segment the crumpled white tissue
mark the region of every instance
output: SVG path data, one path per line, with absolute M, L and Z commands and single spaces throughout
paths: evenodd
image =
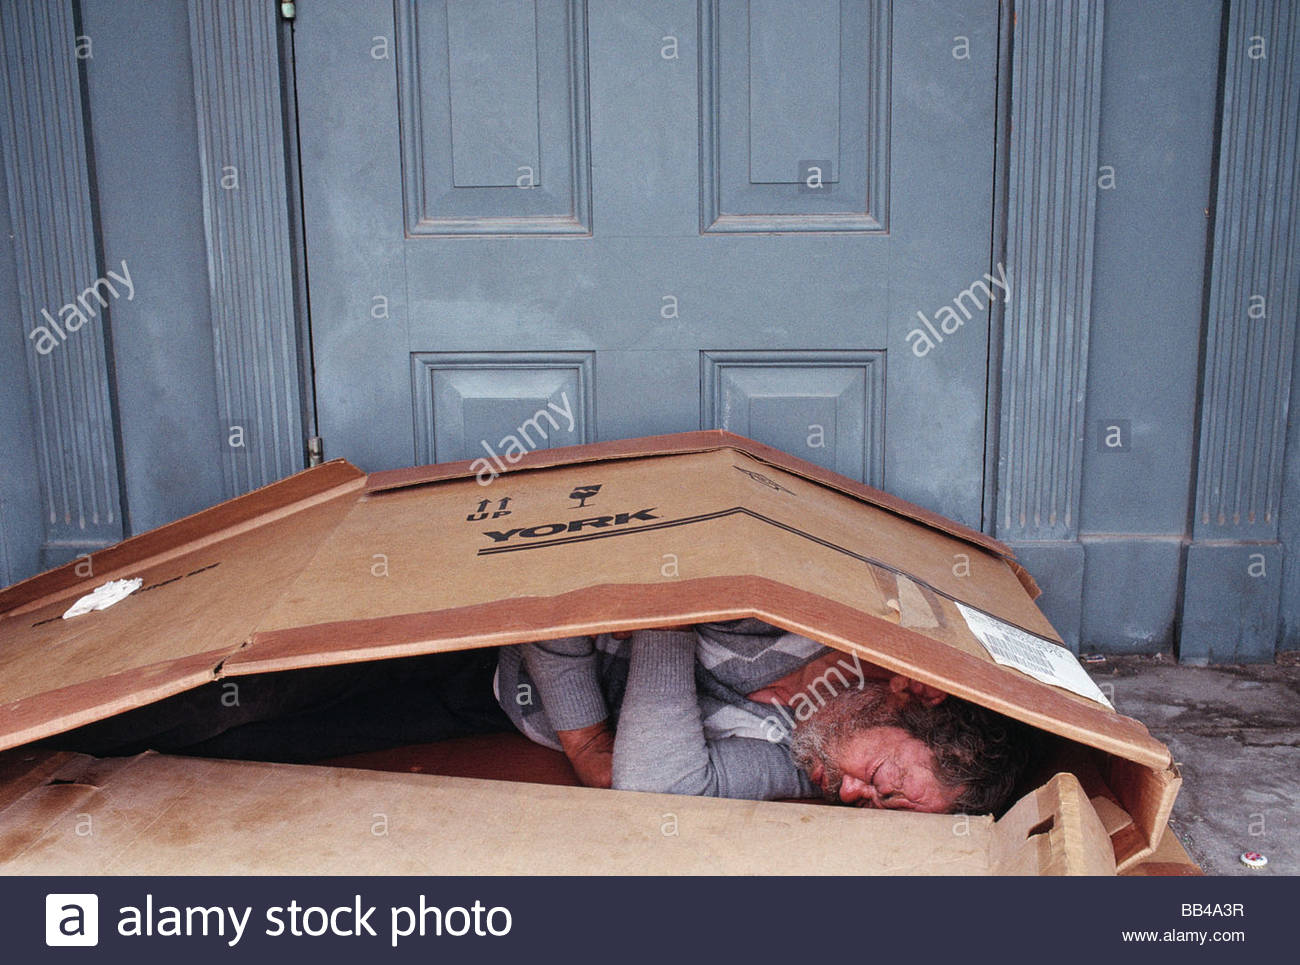
M 140 588 L 143 582 L 142 578 L 109 581 L 77 600 L 63 615 L 63 619 L 67 619 L 85 614 L 97 610 L 102 610 L 120 601 Z

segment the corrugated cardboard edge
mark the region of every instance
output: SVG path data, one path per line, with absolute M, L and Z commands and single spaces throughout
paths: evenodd
M 77 684 L 39 693 L 0 706 L 0 749 L 16 747 L 125 712 L 201 686 L 218 678 L 222 662 L 244 644 L 237 643 L 229 647 L 147 665 Z
M 200 546 L 228 538 L 281 517 L 364 487 L 366 474 L 342 458 L 306 470 L 162 526 L 31 577 L 0 591 L 0 616 L 10 616 L 37 608 L 63 596 L 76 597 L 91 587 L 188 552 Z M 88 562 L 94 577 L 79 575 Z
M 1042 593 L 1034 580 L 1016 560 L 1010 547 L 992 537 L 895 496 L 746 437 L 723 430 L 702 430 L 528 451 L 513 464 L 493 466 L 498 472 L 517 472 L 554 466 L 700 452 L 731 448 L 767 463 L 978 547 L 1006 560 L 1033 600 Z M 484 461 L 483 458 L 371 473 L 364 492 L 369 495 L 445 480 L 476 476 L 475 466 Z

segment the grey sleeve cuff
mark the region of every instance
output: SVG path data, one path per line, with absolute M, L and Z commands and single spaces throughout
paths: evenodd
M 592 637 L 572 637 L 521 645 L 520 649 L 529 675 L 538 689 L 538 696 L 551 726 L 555 731 L 575 730 L 599 723 L 607 718 L 608 713 L 597 672 L 598 655 Z

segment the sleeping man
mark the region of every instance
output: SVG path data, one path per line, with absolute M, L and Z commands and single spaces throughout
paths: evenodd
M 586 786 L 763 800 L 820 797 L 856 806 L 934 812 L 1002 812 L 1028 759 L 1026 730 L 1013 721 L 756 619 L 561 639 L 501 648 L 494 688 L 499 702 L 517 728 L 534 741 L 564 751 Z

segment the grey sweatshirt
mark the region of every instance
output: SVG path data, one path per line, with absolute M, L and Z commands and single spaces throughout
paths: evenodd
M 499 702 L 518 728 L 533 740 L 558 749 L 555 730 L 579 729 L 609 719 L 616 732 L 612 783 L 615 788 L 753 799 L 818 796 L 810 781 L 789 756 L 789 733 L 776 709 L 750 701 L 745 695 L 773 682 L 828 651 L 820 644 L 753 619 L 698 625 L 694 631 L 639 631 L 621 642 L 607 635 L 567 638 L 501 649 L 496 685 Z

